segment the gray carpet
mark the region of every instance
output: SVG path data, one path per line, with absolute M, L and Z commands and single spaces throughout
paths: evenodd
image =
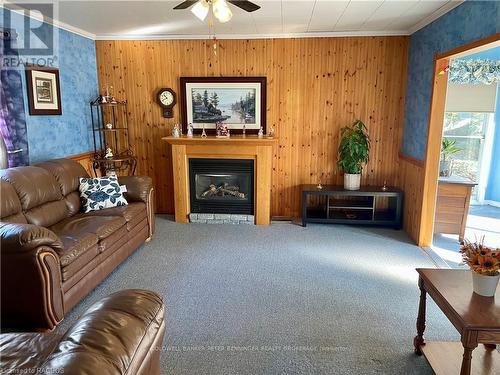
M 162 356 L 163 374 L 214 374 L 219 375 L 272 374 L 433 374 L 424 358 L 414 356 L 412 347 L 419 296 L 415 267 L 435 267 L 435 263 L 423 250 L 411 244 L 404 232 L 388 229 L 372 229 L 342 226 L 310 225 L 306 228 L 287 223 L 274 224 L 269 227 L 194 224 L 186 225 L 177 224 L 164 217 L 158 217 L 154 240 L 135 253 L 93 292 L 71 311 L 57 330 L 62 331 L 68 328 L 84 310 L 101 297 L 123 288 L 143 288 L 155 290 L 163 296 L 167 306 L 167 333 Z M 459 335 L 431 301 L 428 305 L 426 339 L 457 340 Z

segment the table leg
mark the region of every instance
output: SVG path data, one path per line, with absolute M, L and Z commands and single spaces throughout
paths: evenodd
M 461 368 L 460 375 L 469 375 L 471 374 L 471 370 L 472 352 L 474 349 L 474 347 L 470 348 L 468 347 L 464 347 L 464 351 L 462 363 Z
M 424 340 L 423 336 L 425 329 L 426 302 L 426 291 L 425 291 L 422 278 L 419 278 L 420 297 L 418 315 L 416 325 L 417 331 L 417 335 L 414 339 L 414 350 L 417 355 L 421 355 L 422 353 L 420 348 L 424 344 Z

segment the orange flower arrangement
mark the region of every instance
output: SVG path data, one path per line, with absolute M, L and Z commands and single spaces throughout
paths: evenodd
M 463 262 L 468 265 L 475 272 L 482 275 L 495 276 L 500 273 L 500 248 L 495 249 L 485 246 L 482 242 L 472 242 L 465 240 L 460 250 L 462 254 Z

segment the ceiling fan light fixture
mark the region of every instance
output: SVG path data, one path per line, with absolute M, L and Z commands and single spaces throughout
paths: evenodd
M 210 5 L 207 0 L 200 0 L 192 7 L 191 11 L 196 17 L 202 21 L 204 21 L 208 14 L 210 7 Z
M 227 3 L 226 0 L 213 0 L 212 5 L 213 12 L 218 21 L 222 23 L 228 22 L 232 17 L 232 12 Z

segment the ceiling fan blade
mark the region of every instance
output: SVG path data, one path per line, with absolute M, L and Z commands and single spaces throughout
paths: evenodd
M 186 9 L 193 5 L 198 1 L 196 0 L 188 0 L 179 4 L 172 9 L 177 10 L 179 10 Z
M 261 7 L 249 1 L 245 0 L 228 0 L 228 2 L 248 12 L 252 12 L 257 10 L 261 8 Z

